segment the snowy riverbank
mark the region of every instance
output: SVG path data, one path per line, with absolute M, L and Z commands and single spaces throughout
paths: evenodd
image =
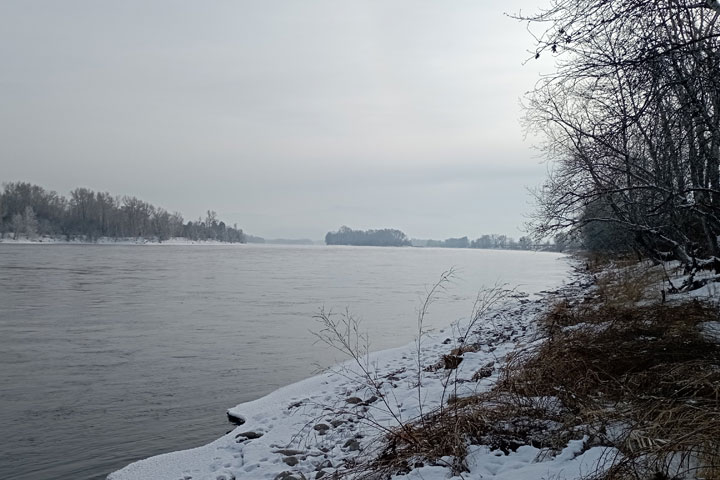
M 34 238 L 21 237 L 17 239 L 9 238 L 0 238 L 0 244 L 31 245 L 144 245 L 155 246 L 178 245 L 182 246 L 193 245 L 246 245 L 241 243 L 234 243 L 222 242 L 214 240 L 193 240 L 182 237 L 176 237 L 170 238 L 161 242 L 154 238 L 135 237 L 121 238 L 101 237 L 94 241 L 89 241 L 82 239 L 74 239 L 68 240 L 63 237 L 57 237 L 43 236 Z
M 110 475 L 109 480 L 176 480 L 283 479 L 348 478 L 347 466 L 377 453 L 384 432 L 440 405 L 450 393 L 460 397 L 487 390 L 495 383 L 508 354 L 517 348 L 535 341 L 535 322 L 547 305 L 547 293 L 537 296 L 512 295 L 481 319 L 473 330 L 474 341 L 480 346 L 477 351 L 464 353 L 462 361 L 453 373 L 452 392 L 446 391 L 449 370 L 430 368 L 457 345 L 456 340 L 462 333 L 457 326 L 422 337 L 420 360 L 422 388 L 417 390 L 418 364 L 416 344 L 371 354 L 368 365 L 377 388 L 370 388 L 368 380 L 354 362 L 347 362 L 325 373 L 282 388 L 260 399 L 231 408 L 228 414 L 245 422 L 215 442 L 199 448 L 157 456 L 134 463 Z M 539 460 L 540 451 L 528 445 L 507 454 L 480 446 L 471 447 L 467 463 L 471 471 L 462 475 L 464 479 L 527 479 L 564 477 L 573 479 L 594 470 L 606 449 L 598 447 L 589 448 L 581 441 L 571 441 L 560 454 Z M 452 478 L 451 470 L 438 461 L 439 465 L 418 465 L 409 478 L 438 479 Z M 580 280 L 575 280 L 566 290 L 581 290 Z

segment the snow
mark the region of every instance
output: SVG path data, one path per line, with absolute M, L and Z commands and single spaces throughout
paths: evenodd
M 715 281 L 710 281 L 701 287 L 686 293 L 691 297 L 707 300 L 711 300 L 719 298 L 718 291 L 719 287 L 716 279 Z M 697 275 L 695 280 L 708 279 L 713 279 L 717 276 L 713 275 L 707 274 L 704 276 Z
M 352 477 L 342 470 L 345 460 L 369 458 L 378 447 L 385 431 L 436 407 L 451 394 L 462 396 L 489 389 L 497 380 L 499 372 L 509 353 L 519 346 L 535 341 L 534 321 L 544 308 L 542 299 L 535 297 L 531 300 L 510 296 L 476 326 L 474 339 L 479 345 L 478 351 L 465 353 L 457 370 L 437 369 L 426 371 L 425 367 L 434 365 L 457 344 L 457 337 L 462 330 L 457 324 L 446 330 L 423 336 L 421 355 L 421 388 L 417 388 L 418 374 L 417 345 L 412 343 L 404 347 L 374 353 L 358 364 L 351 360 L 322 374 L 282 388 L 260 399 L 235 406 L 228 411 L 232 416 L 243 419 L 244 423 L 216 441 L 199 448 L 157 456 L 137 462 L 109 475 L 108 480 L 148 480 L 298 479 L 331 478 L 336 471 L 342 479 Z M 599 447 L 588 448 L 583 440 L 572 441 L 558 456 L 547 455 L 532 446 L 524 446 L 506 455 L 483 446 L 471 446 L 467 461 L 470 471 L 461 477 L 467 480 L 494 478 L 498 479 L 578 478 L 595 470 L 609 451 Z M 402 477 L 429 480 L 455 478 L 446 466 L 449 461 L 425 465 Z M 479 380 L 471 379 L 483 366 L 488 374 Z M 377 389 L 367 386 L 376 381 Z M 364 376 L 361 366 L 370 373 Z
M 595 471 L 607 458 L 607 448 L 595 447 L 586 450 L 584 440 L 574 440 L 569 442 L 567 447 L 557 456 L 543 459 L 542 452 L 533 446 L 521 446 L 517 450 L 506 455 L 498 451 L 492 451 L 485 447 L 476 447 L 470 450 L 467 460 L 470 472 L 463 473 L 462 477 L 458 476 L 448 476 L 447 468 L 433 467 L 424 467 L 414 470 L 410 475 L 402 477 L 396 476 L 392 478 L 397 479 L 445 480 L 449 478 L 460 480 L 484 480 L 488 479 L 507 480 L 568 479 L 584 477 Z
M 121 238 L 101 237 L 92 242 L 79 239 L 67 240 L 63 237 L 57 237 L 44 236 L 31 239 L 26 237 L 21 237 L 17 239 L 9 238 L 0 238 L 0 244 L 33 245 L 140 245 L 155 246 L 178 245 L 182 246 L 193 245 L 243 245 L 245 244 L 221 242 L 214 240 L 193 240 L 182 237 L 175 237 L 159 242 L 157 238 L 129 237 Z
M 702 322 L 699 326 L 702 333 L 708 340 L 712 341 L 716 341 L 720 343 L 720 321 L 709 321 L 707 322 Z

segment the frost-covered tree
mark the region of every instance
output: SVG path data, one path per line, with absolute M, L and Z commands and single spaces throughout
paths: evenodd
M 23 222 L 24 232 L 26 236 L 30 239 L 34 239 L 37 235 L 38 223 L 34 210 L 31 206 L 26 206 L 23 216 Z
M 12 216 L 12 221 L 13 239 L 17 240 L 21 236 L 24 231 L 24 223 L 23 216 L 18 213 Z

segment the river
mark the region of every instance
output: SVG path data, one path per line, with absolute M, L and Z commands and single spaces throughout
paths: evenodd
M 203 445 L 232 429 L 225 416 L 226 409 L 303 378 L 342 359 L 325 346 L 315 343 L 312 331 L 319 329 L 313 317 L 322 308 L 350 312 L 360 318 L 375 351 L 412 342 L 416 332 L 416 311 L 426 290 L 451 266 L 458 271 L 442 298 L 431 306 L 427 327 L 443 328 L 469 314 L 478 289 L 503 282 L 531 293 L 560 284 L 567 277 L 568 263 L 558 254 L 485 250 L 257 245 L 198 246 L 34 245 L 0 245 L 0 479 L 98 479 L 134 460 L 161 453 Z

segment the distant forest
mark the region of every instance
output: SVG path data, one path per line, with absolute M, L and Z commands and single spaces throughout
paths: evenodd
M 544 243 L 536 243 L 528 236 L 522 236 L 518 239 L 504 235 L 498 234 L 486 234 L 472 241 L 466 236 L 458 238 L 450 238 L 443 240 L 430 240 L 411 239 L 412 246 L 423 247 L 456 248 L 502 249 L 513 250 L 554 250 L 561 251 L 569 247 L 568 241 L 562 236 L 557 236 L 554 244 L 547 241 Z
M 328 232 L 325 237 L 325 243 L 328 245 L 343 245 L 366 246 L 410 246 L 411 244 L 408 238 L 402 231 L 396 229 L 364 230 L 353 230 L 347 226 L 343 226 L 336 232 Z
M 528 236 L 523 236 L 516 240 L 512 237 L 500 234 L 487 234 L 471 241 L 467 236 L 442 240 L 422 239 L 409 239 L 402 231 L 394 229 L 369 230 L 365 231 L 352 229 L 344 225 L 336 232 L 327 232 L 325 239 L 326 245 L 383 246 L 403 246 L 449 248 L 501 249 L 508 250 L 528 250 L 561 251 L 578 248 L 577 244 L 571 241 L 567 235 L 556 235 L 553 244 L 549 240 L 542 243 L 535 242 Z
M 310 239 L 305 238 L 295 239 L 283 239 L 285 238 L 267 239 L 262 237 L 245 234 L 246 240 L 247 243 L 266 244 L 289 245 L 312 245 L 315 243 Z
M 75 188 L 67 198 L 29 183 L 17 182 L 4 184 L 0 200 L 0 238 L 10 236 L 17 238 L 24 236 L 32 239 L 39 236 L 64 236 L 67 240 L 79 238 L 90 241 L 103 237 L 118 239 L 135 237 L 152 238 L 163 241 L 173 237 L 182 237 L 193 240 L 212 240 L 235 243 L 245 243 L 245 233 L 235 225 L 231 227 L 218 219 L 215 211 L 208 211 L 205 218 L 186 222 L 180 213 L 171 213 L 134 197 L 124 196 L 113 196 L 106 192 L 94 192 L 86 188 Z

